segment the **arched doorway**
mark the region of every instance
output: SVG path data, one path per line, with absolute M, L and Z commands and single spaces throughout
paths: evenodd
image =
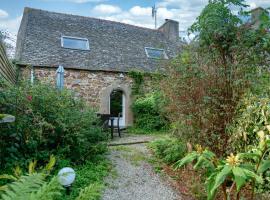
M 117 124 L 117 120 L 119 116 L 120 117 L 119 122 L 119 126 L 121 127 L 125 127 L 126 123 L 125 125 L 125 96 L 122 90 L 116 89 L 112 91 L 110 95 L 110 115 L 111 113 L 112 117 L 115 117 L 114 124 L 115 125 Z

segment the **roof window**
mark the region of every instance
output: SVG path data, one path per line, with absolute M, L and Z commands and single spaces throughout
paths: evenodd
M 145 47 L 145 51 L 148 58 L 161 59 L 168 59 L 167 55 L 166 54 L 164 49 L 161 49 L 149 47 Z
M 64 48 L 74 49 L 83 50 L 89 50 L 89 43 L 88 39 L 84 38 L 73 37 L 67 36 L 62 36 L 61 39 L 61 46 Z

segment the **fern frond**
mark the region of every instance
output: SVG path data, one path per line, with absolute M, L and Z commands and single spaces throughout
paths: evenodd
M 11 180 L 15 181 L 19 179 L 15 177 L 16 176 L 5 174 L 2 175 L 0 175 L 0 179 L 4 179 Z
M 61 190 L 63 190 L 63 188 L 58 181 L 56 177 L 54 177 L 49 183 L 45 183 L 37 192 L 31 193 L 29 200 L 53 200 L 59 198 L 57 197 L 61 197 Z
M 35 161 L 31 161 L 29 164 L 28 169 L 28 173 L 31 174 L 35 173 L 35 169 L 37 164 L 37 160 L 33 160 Z
M 0 186 L 0 191 L 4 191 L 8 188 L 5 184 L 4 186 Z
M 101 196 L 101 190 L 103 189 L 103 185 L 95 183 L 96 184 L 91 184 L 87 187 L 81 190 L 79 196 L 75 199 L 78 200 L 96 200 L 100 198 Z
M 18 178 L 20 178 L 21 174 L 22 176 L 22 171 L 20 167 L 18 166 L 17 166 L 13 169 L 14 175 Z
M 48 163 L 45 167 L 46 168 L 44 168 L 46 172 L 50 172 L 54 166 L 56 162 L 56 159 L 54 155 L 51 155 Z
M 33 192 L 37 191 L 44 183 L 44 176 L 43 174 L 39 174 L 35 173 L 37 174 L 32 174 L 27 176 L 23 176 L 19 179 L 18 180 L 7 185 L 8 188 L 7 188 L 1 196 L 1 199 L 4 200 L 24 200 L 28 199 L 29 195 Z

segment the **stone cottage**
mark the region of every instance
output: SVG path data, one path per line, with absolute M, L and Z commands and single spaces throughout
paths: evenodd
M 162 26 L 155 30 L 107 20 L 93 18 L 53 12 L 30 8 L 25 8 L 17 38 L 16 53 L 16 59 L 22 73 L 25 78 L 37 79 L 41 81 L 56 84 L 56 71 L 59 66 L 63 66 L 64 70 L 64 87 L 73 90 L 77 96 L 81 96 L 93 106 L 97 107 L 100 113 L 109 114 L 112 112 L 111 104 L 112 94 L 116 91 L 120 92 L 120 99 L 122 117 L 120 121 L 120 126 L 127 126 L 132 124 L 133 119 L 130 107 L 131 101 L 131 89 L 133 81 L 127 73 L 132 70 L 136 70 L 148 72 L 154 72 L 158 70 L 162 70 L 162 63 L 175 56 L 180 51 L 179 30 L 179 22 L 171 20 L 166 20 Z

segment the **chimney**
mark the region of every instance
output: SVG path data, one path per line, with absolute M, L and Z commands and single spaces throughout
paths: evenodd
M 260 19 L 261 15 L 265 12 L 267 12 L 266 10 L 261 7 L 257 7 L 259 8 L 256 8 L 252 10 L 251 11 L 251 19 L 252 27 L 255 29 L 259 28 L 260 24 L 261 24 Z
M 179 22 L 177 21 L 172 20 L 168 19 L 166 19 L 164 24 L 159 27 L 158 30 L 162 32 L 169 40 L 174 41 L 179 41 Z

